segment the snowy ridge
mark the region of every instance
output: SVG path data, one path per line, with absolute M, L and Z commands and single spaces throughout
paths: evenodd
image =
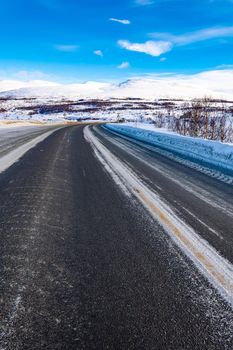
M 232 171 L 233 175 L 233 145 L 223 144 L 219 142 L 190 137 L 187 137 L 169 133 L 154 131 L 146 130 L 129 126 L 118 125 L 112 124 L 107 124 L 105 127 L 110 130 L 135 139 L 141 141 L 148 143 L 152 145 L 158 146 L 166 150 L 180 154 L 190 159 L 190 158 L 206 163 L 213 165 L 217 167 Z
M 69 84 L 65 85 L 61 84 L 53 84 L 53 83 L 45 85 L 41 84 L 40 86 L 34 86 L 25 87 L 0 93 L 0 96 L 4 97 L 27 98 L 49 98 L 56 99 L 61 98 L 74 99 L 80 97 L 86 98 L 91 97 L 102 97 L 105 89 L 108 90 L 111 85 L 106 83 L 93 82 L 89 81 L 89 82 L 77 84 Z
M 118 84 L 105 82 L 89 81 L 83 83 L 67 84 L 59 84 L 54 82 L 42 81 L 29 81 L 25 82 L 21 81 L 0 81 L 0 97 L 15 97 L 28 98 L 32 97 L 41 98 L 56 98 L 60 97 L 67 98 L 114 98 L 141 98 L 145 99 L 168 98 L 200 98 L 204 96 L 215 98 L 233 100 L 233 88 L 232 84 L 233 76 L 233 69 L 224 70 L 216 70 L 190 75 L 160 74 L 142 77 L 135 77 L 122 82 Z

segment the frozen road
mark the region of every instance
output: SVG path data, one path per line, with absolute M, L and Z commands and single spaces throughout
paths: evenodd
M 131 349 L 218 350 L 233 349 L 233 310 L 219 289 L 202 274 L 196 264 L 185 253 L 128 188 L 126 179 L 124 184 L 108 163 L 104 164 L 103 160 L 92 142 L 99 143 L 122 164 L 137 175 L 184 223 L 188 225 L 227 261 L 233 263 L 233 190 L 231 186 L 176 162 L 155 150 L 149 150 L 139 143 L 135 143 L 112 134 L 99 126 L 86 129 L 82 126 L 73 126 L 58 130 L 29 151 L 16 163 L 0 175 L 0 349 L 11 350 Z

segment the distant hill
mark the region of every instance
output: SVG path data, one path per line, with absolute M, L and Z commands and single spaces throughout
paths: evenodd
M 129 79 L 119 84 L 115 84 L 91 81 L 83 83 L 71 84 L 61 84 L 45 81 L 29 81 L 25 82 L 9 80 L 5 81 L 0 81 L 0 97 L 27 98 L 33 97 L 40 98 L 50 98 L 54 99 L 59 98 L 69 99 L 84 98 L 137 98 L 151 99 L 160 98 L 196 98 L 206 96 L 214 98 L 233 100 L 233 70 L 217 70 L 193 75 L 161 75 L 139 78 L 135 78 Z

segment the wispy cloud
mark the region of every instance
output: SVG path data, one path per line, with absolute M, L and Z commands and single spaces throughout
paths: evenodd
M 74 52 L 78 50 L 79 46 L 77 45 L 72 45 L 62 44 L 58 44 L 60 45 L 56 45 L 54 46 L 56 50 L 64 52 Z
M 154 3 L 154 1 L 152 0 L 135 0 L 135 2 L 137 5 L 144 6 L 150 5 Z
M 130 67 L 130 63 L 128 62 L 122 62 L 118 67 L 118 69 L 126 69 Z
M 192 43 L 197 42 L 213 39 L 229 37 L 233 37 L 233 26 L 230 26 L 226 27 L 217 27 L 204 29 L 180 35 L 174 35 L 169 33 L 157 32 L 148 35 L 152 38 L 169 41 L 173 45 L 187 45 Z
M 219 65 L 215 68 L 218 69 L 222 69 L 226 70 L 231 69 L 232 71 L 233 67 L 233 64 L 223 64 Z
M 131 24 L 131 21 L 127 19 L 123 19 L 109 18 L 110 22 L 111 21 L 117 22 L 122 24 L 127 25 Z
M 100 50 L 95 50 L 93 53 L 98 56 L 103 57 L 103 52 Z
M 134 51 L 144 53 L 155 57 L 167 52 L 171 50 L 172 46 L 172 44 L 168 41 L 148 41 L 144 43 L 132 43 L 126 40 L 120 40 L 119 39 L 118 44 L 120 47 L 130 51 Z
M 44 80 L 53 78 L 49 75 L 41 71 L 35 70 L 31 71 L 27 70 L 21 70 L 13 74 L 13 76 L 14 78 L 26 81 L 33 80 Z

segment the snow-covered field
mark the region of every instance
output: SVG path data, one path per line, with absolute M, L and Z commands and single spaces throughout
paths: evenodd
M 175 152 L 184 156 L 188 159 L 194 159 L 200 162 L 210 164 L 220 169 L 223 168 L 232 171 L 233 176 L 233 144 L 226 144 L 216 141 L 205 140 L 203 139 L 184 136 L 162 130 L 154 130 L 148 125 L 137 123 L 138 127 L 127 125 L 107 124 L 105 127 L 112 131 L 133 139 L 145 142 L 149 144 L 157 146 L 165 150 Z
M 76 121 L 96 120 L 109 121 L 125 120 L 129 122 L 138 121 L 144 121 L 153 122 L 159 116 L 181 116 L 191 108 L 191 104 L 190 100 L 158 99 L 145 100 L 141 99 L 94 99 L 80 99 L 76 98 L 72 99 L 48 98 L 6 98 L 0 99 L 0 121 L 5 120 L 51 122 Z M 213 101 L 212 115 L 220 114 L 223 106 L 223 101 L 217 102 Z M 224 106 L 225 110 L 228 114 L 232 114 L 233 106 L 233 102 L 225 102 Z
M 25 81 L 20 81 L 6 80 L 0 81 L 0 90 L 2 96 L 8 96 L 30 98 L 38 97 L 45 98 L 65 98 L 70 99 L 85 98 L 83 99 L 135 98 L 152 99 L 164 98 L 169 99 L 176 98 L 180 99 L 199 98 L 205 96 L 209 96 L 213 98 L 226 99 L 232 99 L 233 93 L 232 83 L 233 73 L 232 69 L 220 69 L 191 75 L 155 74 L 150 76 L 136 77 L 118 83 L 91 81 L 87 81 L 82 83 L 64 84 L 48 81 L 39 80 Z
M 182 115 L 187 108 L 187 103 L 193 99 L 207 97 L 216 102 L 215 108 L 218 110 L 222 108 L 222 102 L 225 101 L 227 109 L 231 112 L 233 107 L 233 93 L 232 84 L 233 70 L 219 70 L 206 73 L 201 73 L 190 76 L 159 76 L 136 78 L 129 79 L 118 84 L 89 81 L 84 83 L 68 84 L 61 84 L 53 82 L 43 81 L 0 81 L 0 119 L 52 121 L 56 122 L 66 120 L 85 120 L 85 119 L 114 121 L 120 118 L 128 121 L 132 121 L 136 119 L 153 120 L 156 114 L 161 113 L 163 114 Z

